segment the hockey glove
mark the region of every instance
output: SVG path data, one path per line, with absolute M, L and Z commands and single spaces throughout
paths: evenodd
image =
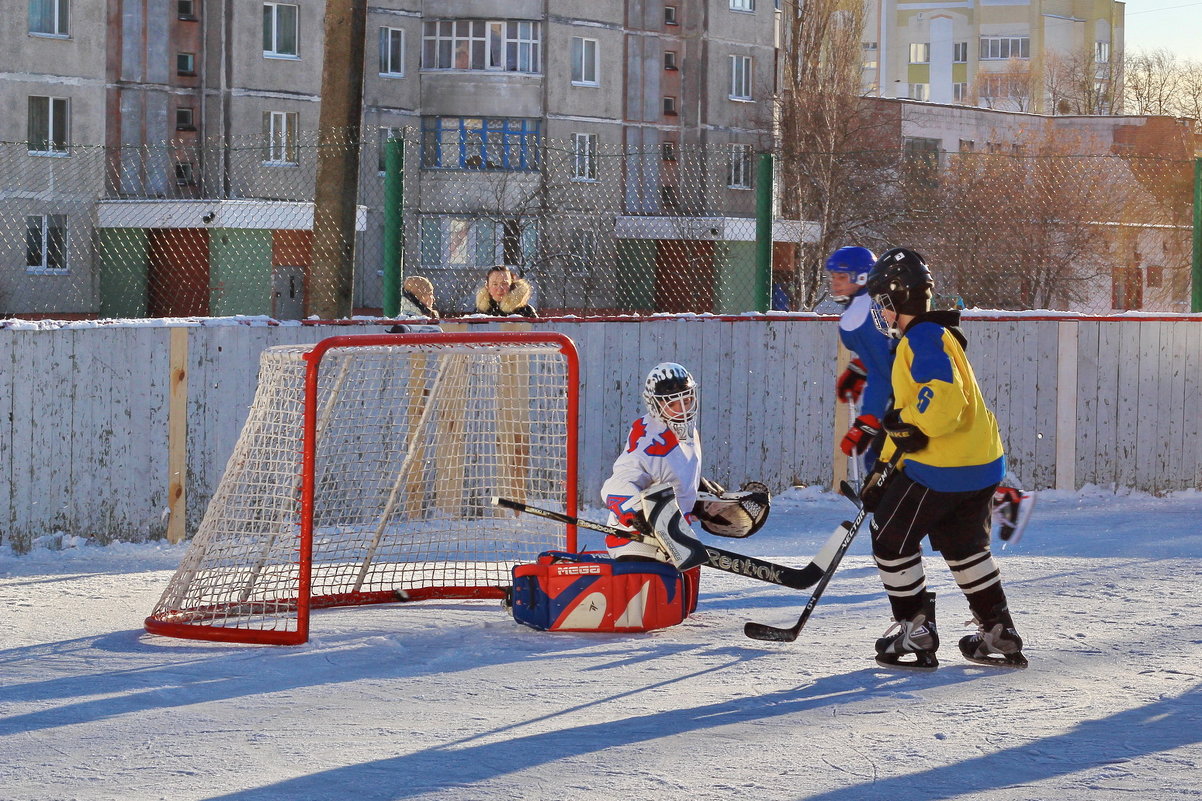
M 883 472 L 887 466 L 885 462 L 878 461 L 865 479 L 859 495 L 863 508 L 870 513 L 875 511 L 888 485 L 887 479 L 882 486 L 880 479 Z
M 861 360 L 857 358 L 852 360 L 846 369 L 837 377 L 836 388 L 837 400 L 853 403 L 858 402 L 862 394 L 867 378 L 866 369 Z
M 692 511 L 705 531 L 718 536 L 741 538 L 749 536 L 759 531 L 768 518 L 771 497 L 767 486 L 759 482 L 747 482 L 740 491 L 715 494 L 704 492 L 700 493 Z
M 840 444 L 840 448 L 845 455 L 850 456 L 863 454 L 880 430 L 881 423 L 875 415 L 868 414 L 858 416 L 854 423 L 844 436 Z
M 885 431 L 892 439 L 897 449 L 905 453 L 912 453 L 925 449 L 929 443 L 929 437 L 916 426 L 902 421 L 899 410 L 894 409 L 885 416 L 883 426 Z

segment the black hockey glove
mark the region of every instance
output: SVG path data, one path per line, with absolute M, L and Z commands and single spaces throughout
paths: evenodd
M 875 465 L 864 481 L 859 495 L 863 508 L 869 512 L 874 512 L 880 501 L 888 484 L 887 478 L 882 484 L 881 477 L 887 465 L 884 461 L 877 461 Z
M 892 410 L 884 417 L 883 426 L 886 433 L 892 438 L 896 448 L 905 453 L 912 453 L 922 450 L 929 445 L 929 437 L 916 426 L 902 421 L 899 410 Z

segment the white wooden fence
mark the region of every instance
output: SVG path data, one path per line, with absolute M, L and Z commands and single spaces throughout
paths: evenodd
M 110 325 L 0 329 L 0 543 L 23 551 L 38 537 L 59 533 L 133 542 L 196 529 L 236 440 L 253 395 L 260 351 L 268 345 L 311 342 L 330 335 L 383 332 L 382 327 L 272 325 L 222 322 L 178 328 Z M 1026 488 L 1076 488 L 1088 483 L 1158 492 L 1201 486 L 1202 316 L 1096 318 L 1029 314 L 965 318 L 970 358 L 1001 427 L 1013 477 Z M 830 484 L 841 466 L 834 447 L 845 423 L 837 420 L 833 389 L 838 345 L 834 319 L 798 315 L 736 318 L 688 317 L 532 323 L 571 336 L 582 354 L 580 503 L 596 506 L 598 491 L 631 421 L 641 413 L 642 378 L 657 361 L 678 361 L 691 370 L 701 385 L 705 473 L 726 485 L 761 479 L 777 491 L 794 484 Z M 172 462 L 169 453 L 187 454 L 182 464 Z M 186 447 L 168 448 L 172 435 Z

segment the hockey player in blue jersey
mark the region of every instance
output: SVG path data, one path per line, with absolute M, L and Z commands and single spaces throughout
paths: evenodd
M 864 289 L 868 275 L 877 259 L 870 249 L 851 246 L 836 249 L 826 261 L 832 299 L 845 304 L 840 320 L 840 337 L 843 344 L 854 355 L 852 361 L 836 381 L 837 401 L 852 404 L 860 403 L 859 413 L 840 443 L 841 450 L 852 459 L 865 455 L 865 464 L 871 466 L 875 461 L 880 446 L 873 444 L 889 406 L 892 393 L 890 376 L 892 367 L 894 342 L 876 329 L 871 316 L 871 300 Z

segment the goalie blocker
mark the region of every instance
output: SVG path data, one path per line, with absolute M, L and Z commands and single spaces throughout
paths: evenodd
M 759 531 L 767 520 L 770 509 L 771 495 L 767 486 L 759 482 L 746 482 L 739 491 L 728 492 L 715 482 L 702 478 L 698 498 L 692 512 L 704 530 L 713 535 L 734 538 L 745 538 Z

